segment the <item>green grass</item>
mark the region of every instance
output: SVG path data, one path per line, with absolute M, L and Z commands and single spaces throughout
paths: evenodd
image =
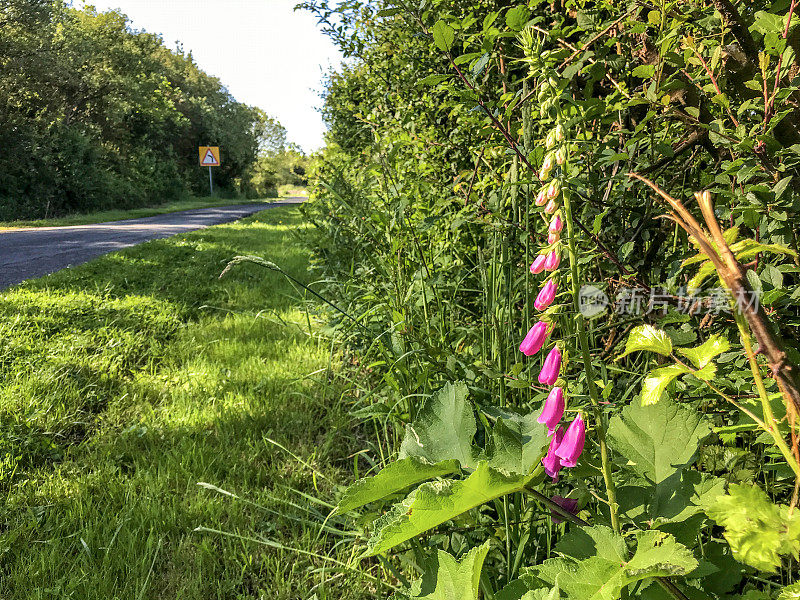
M 293 231 L 302 225 L 296 208 L 275 208 L 241 221 L 141 245 L 0 293 L 0 456 L 7 456 L 0 478 L 0 599 L 171 599 L 308 598 L 331 599 L 368 597 L 372 585 L 365 575 L 336 571 L 335 563 L 281 546 L 345 561 L 352 549 L 340 537 L 318 532 L 329 508 L 308 498 L 332 499 L 336 482 L 347 481 L 348 456 L 358 450 L 339 390 L 330 382 L 334 365 L 331 341 L 317 335 L 301 295 L 279 274 L 243 264 L 219 280 L 225 262 L 237 254 L 257 254 L 272 260 L 300 279 L 307 280 L 308 253 L 294 242 Z M 198 485 L 202 481 L 238 494 L 239 500 Z M 234 536 L 195 530 L 197 526 L 224 531 Z M 233 536 L 268 539 L 268 546 Z
M 120 209 L 94 212 L 47 219 L 0 222 L 0 229 L 31 227 L 51 227 L 89 224 L 147 217 L 186 210 L 230 205 L 262 202 L 266 203 L 275 201 L 277 199 L 256 200 L 209 198 L 191 198 L 162 204 L 155 206 L 124 210 Z

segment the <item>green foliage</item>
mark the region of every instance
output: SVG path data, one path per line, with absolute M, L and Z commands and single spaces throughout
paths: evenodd
M 724 535 L 731 547 L 734 557 L 741 562 L 760 570 L 774 572 L 781 565 L 783 557 L 791 556 L 796 562 L 800 556 L 800 513 L 790 510 L 788 506 L 773 504 L 765 493 L 757 486 L 734 484 L 729 487 L 729 494 L 720 496 L 708 509 L 709 517 L 725 528 Z
M 659 330 L 651 325 L 640 325 L 632 330 L 626 342 L 625 351 L 618 357 L 621 358 L 633 352 L 644 350 L 655 352 L 667 356 L 672 352 L 672 342 L 668 335 L 663 331 Z
M 636 532 L 636 548 L 631 554 L 624 539 L 605 526 L 594 526 L 571 532 L 562 538 L 555 548 L 563 557 L 548 559 L 533 569 L 537 577 L 552 585 L 556 585 L 570 597 L 588 600 L 616 600 L 622 597 L 622 590 L 631 584 L 657 576 L 684 575 L 696 568 L 698 564 L 691 552 L 666 533 L 654 531 Z
M 197 165 L 197 146 L 210 144 L 222 146 L 222 166 L 215 171 L 217 186 L 229 195 L 241 192 L 243 175 L 256 158 L 260 112 L 236 101 L 219 80 L 200 70 L 189 52 L 168 49 L 158 35 L 132 29 L 124 15 L 114 11 L 99 13 L 93 8 L 73 9 L 63 2 L 44 3 L 25 0 L 8 0 L 0 4 L 3 39 L 0 57 L 0 138 L 4 141 L 0 160 L 0 219 L 46 218 L 72 212 L 126 208 L 155 204 L 207 190 L 207 177 Z
M 425 563 L 423 577 L 412 585 L 411 589 L 400 593 L 394 596 L 399 599 L 426 598 L 430 600 L 479 600 L 479 584 L 482 567 L 489 550 L 489 542 L 472 549 L 459 561 L 447 552 L 439 551 Z

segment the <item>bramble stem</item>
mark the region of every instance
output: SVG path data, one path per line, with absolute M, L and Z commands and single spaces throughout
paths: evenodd
M 579 290 L 579 273 L 575 240 L 575 231 L 573 223 L 569 189 L 565 187 L 562 192 L 568 240 L 568 250 L 570 262 L 573 301 L 580 348 L 588 385 L 590 399 L 594 408 L 596 427 L 601 458 L 601 468 L 608 498 L 612 528 L 618 535 L 620 531 L 615 485 L 612 478 L 606 438 L 607 423 L 600 405 L 598 393 L 594 378 L 594 373 L 583 315 L 580 311 Z

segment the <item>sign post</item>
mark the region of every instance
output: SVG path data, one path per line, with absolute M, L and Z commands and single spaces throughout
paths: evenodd
M 199 154 L 200 166 L 207 166 L 209 170 L 209 177 L 210 193 L 213 197 L 213 184 L 212 167 L 219 167 L 221 164 L 219 147 L 215 146 L 199 146 Z

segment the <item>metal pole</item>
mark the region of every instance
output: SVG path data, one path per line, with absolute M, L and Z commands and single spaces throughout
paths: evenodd
M 209 171 L 209 178 L 210 190 L 210 194 L 213 198 L 213 185 L 212 170 L 211 166 L 208 167 Z

